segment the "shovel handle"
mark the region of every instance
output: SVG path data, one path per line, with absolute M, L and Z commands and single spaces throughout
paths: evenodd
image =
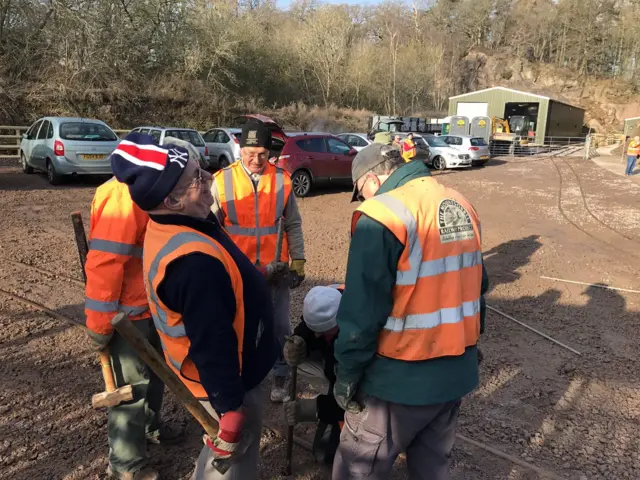
M 287 435 L 286 456 L 285 475 L 291 475 L 292 471 L 292 460 L 294 437 L 294 429 L 293 425 L 288 427 Z M 291 380 L 290 387 L 290 399 L 295 402 L 297 394 L 297 366 L 294 366 L 292 370 Z

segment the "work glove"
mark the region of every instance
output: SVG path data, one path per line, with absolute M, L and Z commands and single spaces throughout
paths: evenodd
M 317 420 L 317 398 L 310 399 L 304 399 L 288 400 L 283 403 L 283 416 L 286 424 L 291 427 L 295 426 L 297 422 L 308 422 Z
M 113 331 L 107 334 L 102 334 L 95 332 L 92 330 L 88 329 L 87 332 L 90 340 L 95 351 L 101 351 L 105 349 L 113 336 Z
M 306 357 L 307 351 L 306 343 L 302 337 L 295 335 L 291 336 L 287 336 L 283 350 L 284 360 L 292 367 L 297 367 L 302 361 Z
M 233 457 L 239 446 L 241 438 L 242 429 L 245 419 L 245 415 L 240 411 L 230 411 L 220 417 L 219 426 L 219 430 L 217 435 L 213 440 L 209 435 L 205 434 L 203 438 L 204 443 L 212 450 L 214 459 L 226 460 Z
M 272 262 L 268 264 L 255 267 L 261 272 L 261 273 L 269 284 L 273 284 L 277 283 L 285 277 L 288 271 L 288 266 L 286 262 Z
M 357 388 L 357 384 L 354 383 L 344 382 L 337 378 L 333 391 L 336 402 L 342 409 L 349 413 L 357 414 L 362 411 L 362 407 L 356 401 L 352 399 L 356 392 Z
M 301 259 L 293 259 L 289 267 L 290 272 L 290 288 L 295 289 L 301 284 L 305 277 L 304 266 L 307 260 Z

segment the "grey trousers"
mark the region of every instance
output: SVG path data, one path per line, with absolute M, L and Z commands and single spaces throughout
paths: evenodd
M 211 450 L 205 445 L 201 451 L 196 463 L 195 469 L 190 480 L 255 480 L 257 477 L 260 443 L 262 431 L 262 422 L 265 399 L 265 384 L 263 383 L 245 394 L 243 401 L 244 412 L 246 416 L 243 428 L 243 435 L 249 435 L 250 442 L 244 454 L 234 460 L 232 465 L 223 476 L 212 466 L 213 458 Z M 203 406 L 218 420 L 217 415 L 209 402 L 202 402 Z
M 146 365 L 126 341 L 116 331 L 108 345 L 117 388 L 129 384 L 133 386 L 133 400 L 108 409 L 109 462 L 113 470 L 120 472 L 134 472 L 147 465 L 147 436 L 157 435 L 159 431 L 159 415 L 163 398 L 164 384 Z M 160 339 L 151 319 L 134 321 L 133 323 L 154 348 L 162 355 L 162 349 Z
M 279 354 L 274 365 L 273 370 L 274 376 L 287 377 L 290 375 L 290 368 L 284 359 L 282 350 L 285 342 L 285 337 L 291 335 L 291 325 L 289 316 L 290 310 L 290 291 L 288 285 L 279 285 L 274 288 L 274 321 L 275 335 L 279 348 Z
M 340 438 L 341 442 L 335 457 L 333 468 L 332 480 L 366 479 L 385 480 L 390 477 L 395 460 L 401 452 L 406 452 L 410 480 L 449 480 L 450 456 L 455 438 L 455 428 L 458 416 L 460 401 L 426 406 L 411 406 L 392 403 L 368 396 L 359 401 L 364 405 L 364 410 L 358 414 L 346 413 L 344 426 Z

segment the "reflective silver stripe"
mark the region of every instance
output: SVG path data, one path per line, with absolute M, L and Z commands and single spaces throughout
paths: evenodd
M 147 278 L 150 295 L 150 301 L 156 306 L 156 312 L 153 316 L 155 327 L 162 333 L 172 337 L 182 337 L 186 335 L 184 325 L 170 326 L 167 323 L 167 315 L 160 305 L 160 302 L 153 287 L 153 282 L 157 274 L 159 266 L 163 258 L 187 243 L 194 242 L 206 243 L 217 250 L 219 250 L 217 246 L 203 235 L 191 232 L 183 232 L 173 236 L 160 250 L 152 261 Z
M 274 225 L 277 225 L 278 220 L 283 214 L 285 206 L 285 198 L 284 179 L 284 175 L 281 169 L 276 167 L 276 172 L 275 176 L 276 184 L 275 188 L 276 194 L 276 210 L 275 214 Z
M 142 258 L 142 247 L 136 245 L 113 241 L 100 239 L 92 239 L 89 243 L 89 249 L 102 252 L 130 256 L 138 258 Z
M 168 358 L 169 363 L 175 367 L 179 372 L 181 369 L 182 364 L 174 359 L 168 352 L 164 342 L 160 337 L 161 344 L 163 351 L 165 354 L 166 358 Z
M 119 301 L 101 301 L 93 299 L 87 297 L 85 301 L 85 308 L 89 310 L 104 313 L 117 312 L 119 308 Z
M 411 285 L 415 284 L 418 277 L 419 266 L 422 260 L 422 248 L 418 236 L 416 220 L 414 216 L 401 201 L 396 198 L 386 194 L 382 194 L 371 199 L 380 203 L 392 212 L 397 218 L 401 220 L 405 227 L 407 235 L 407 240 L 406 244 L 409 250 L 408 260 L 410 269 L 406 271 L 397 270 L 396 285 Z
M 434 312 L 422 314 L 407 315 L 405 319 L 389 317 L 383 329 L 395 332 L 401 332 L 405 330 L 428 329 L 437 327 L 443 324 L 455 324 L 463 321 L 464 317 L 469 317 L 478 314 L 480 310 L 480 300 L 478 299 L 473 301 L 463 302 L 461 306 L 452 308 L 444 308 Z
M 130 316 L 137 316 L 142 314 L 148 311 L 149 310 L 147 306 L 132 306 L 120 305 L 119 311 L 123 312 Z
M 235 225 L 227 226 L 225 228 L 229 234 L 244 236 L 252 236 L 275 234 L 277 233 L 277 226 L 255 228 L 253 227 L 242 227 Z
M 255 224 L 258 228 L 260 224 L 259 201 L 258 189 L 260 181 L 258 185 L 254 184 L 250 178 L 251 183 L 253 187 L 255 203 L 255 208 L 254 206 L 255 214 Z M 255 261 L 256 265 L 260 265 L 260 230 L 257 228 L 255 238 L 256 236 L 256 259 Z M 262 181 L 264 177 L 259 180 Z M 244 172 L 248 175 L 246 171 Z
M 233 171 L 229 168 L 223 169 L 223 174 L 224 190 L 227 209 L 226 215 L 229 222 L 236 225 L 239 224 L 235 204 L 235 200 L 233 184 Z
M 476 251 L 474 252 L 466 252 L 459 255 L 450 256 L 438 259 L 422 262 L 419 268 L 418 277 L 421 278 L 440 275 L 441 274 L 453 272 L 467 268 L 482 265 L 482 251 Z

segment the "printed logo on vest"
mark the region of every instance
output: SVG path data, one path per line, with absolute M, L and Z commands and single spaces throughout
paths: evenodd
M 448 243 L 456 241 L 462 241 L 472 239 L 475 235 L 472 222 L 468 213 L 465 208 L 453 199 L 446 199 L 440 202 L 438 213 L 438 221 L 441 243 Z

